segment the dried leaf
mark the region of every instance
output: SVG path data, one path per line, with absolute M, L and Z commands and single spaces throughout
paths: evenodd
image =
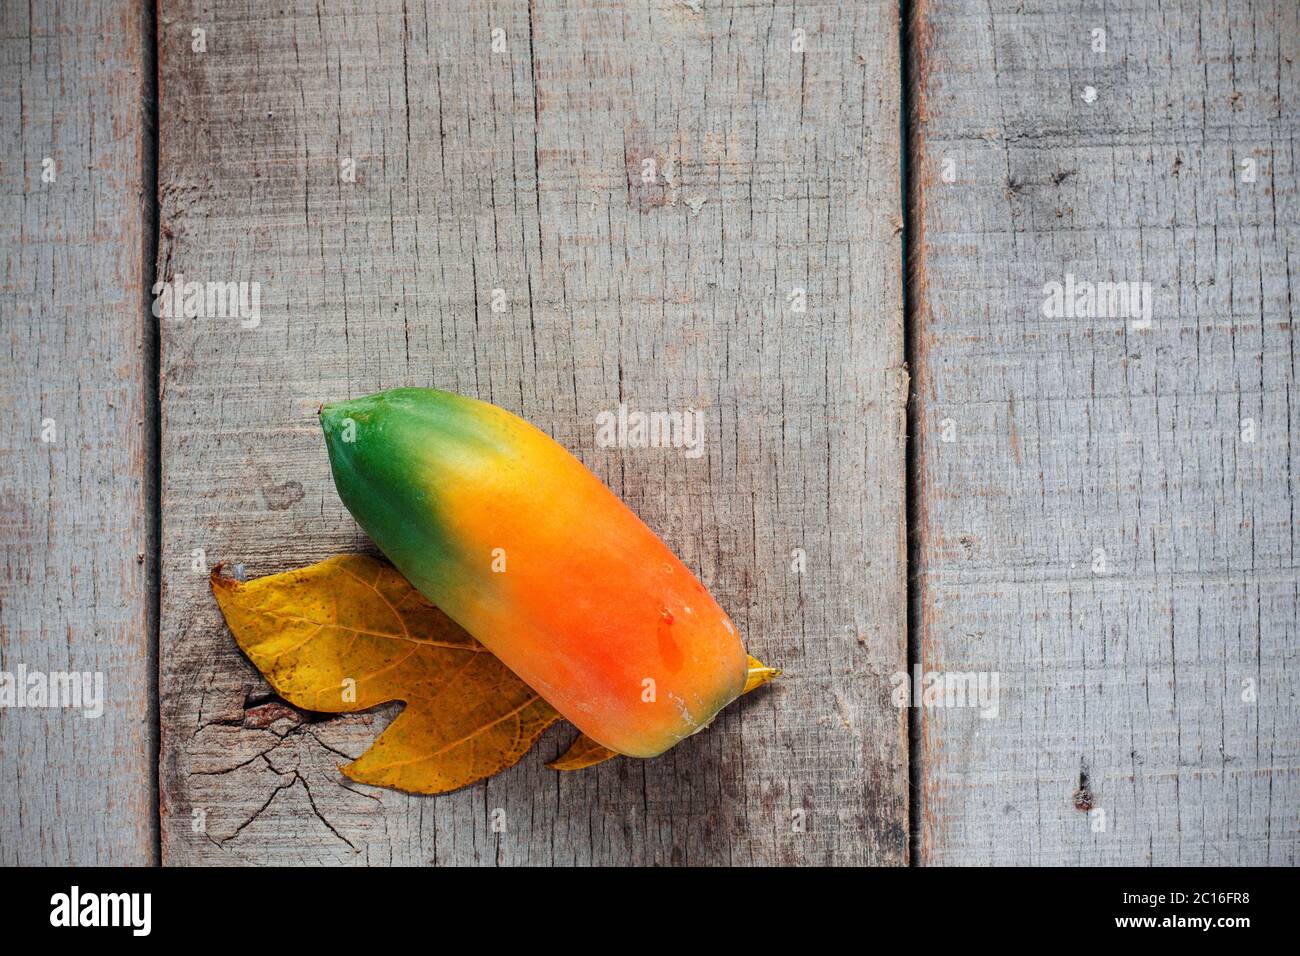
M 601 763 L 619 755 L 618 753 L 602 746 L 584 734 L 580 734 L 574 742 L 563 755 L 547 765 L 551 769 L 562 771 L 575 771 Z
M 406 702 L 404 710 L 361 757 L 341 769 L 353 780 L 422 794 L 452 791 L 514 765 L 561 715 L 472 637 L 421 596 L 395 569 L 375 558 L 345 554 L 306 568 L 241 583 L 212 573 L 211 588 L 239 645 L 281 696 L 297 707 L 331 713 L 358 712 L 396 699 Z
M 561 771 L 571 771 L 583 769 L 603 762 L 620 755 L 598 744 L 582 733 L 561 757 L 547 764 L 549 768 Z M 777 677 L 782 673 L 781 669 L 766 666 L 755 658 L 747 655 L 749 667 L 746 681 L 742 694 L 748 693 Z

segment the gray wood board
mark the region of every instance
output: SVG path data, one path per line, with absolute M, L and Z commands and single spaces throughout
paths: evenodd
M 1296 476 L 1300 474 L 1294 330 L 1298 257 L 1296 3 L 1066 2 L 972 4 L 929 0 L 912 22 L 915 339 L 917 596 L 922 664 L 928 670 L 1000 674 L 1000 708 L 994 720 L 967 706 L 921 709 L 919 854 L 922 862 L 972 864 L 1295 864 L 1300 828 L 1300 719 L 1296 700 L 1298 611 Z M 1150 282 L 1154 311 L 1149 329 L 1106 304 L 1098 317 L 1045 313 L 1046 285 L 1082 282 Z
M 152 149 L 146 136 L 147 11 L 127 0 L 94 0 L 63 11 L 46 4 L 3 4 L 0 13 L 0 332 L 6 345 L 0 358 L 0 636 L 0 667 L 25 704 L 39 703 L 37 687 L 55 685 L 45 707 L 20 706 L 7 696 L 0 710 L 0 865 L 147 864 L 155 858 L 157 828 L 153 731 L 154 659 L 152 481 L 153 389 L 146 386 L 154 346 L 145 298 L 153 203 L 144 191 Z M 74 698 L 64 676 L 91 675 Z
M 898 22 L 896 5 L 586 4 L 331 2 L 316 4 L 165 4 L 160 17 L 162 277 L 261 283 L 261 323 L 244 329 L 236 318 L 171 319 L 163 323 L 162 845 L 165 863 L 902 863 L 906 861 L 906 716 L 889 702 L 889 676 L 905 667 L 904 502 Z M 492 401 L 528 418 L 576 453 L 684 558 L 736 620 L 752 653 L 787 670 L 779 682 L 729 708 L 712 727 L 654 761 L 621 760 L 568 776 L 544 768 L 575 735 L 557 727 L 514 769 L 454 794 L 423 798 L 349 784 L 336 767 L 367 747 L 394 711 L 325 719 L 280 708 L 235 646 L 210 596 L 202 567 L 223 560 L 257 577 L 370 546 L 336 497 L 314 415 L 318 402 L 402 385 L 433 385 Z M 704 410 L 706 453 L 596 447 L 595 415 L 624 403 L 643 410 Z M 795 548 L 806 550 L 806 573 L 792 571 Z

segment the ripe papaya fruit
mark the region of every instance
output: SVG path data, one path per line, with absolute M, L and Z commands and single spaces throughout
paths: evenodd
M 705 725 L 746 686 L 747 657 L 733 623 L 686 566 L 618 497 L 561 445 L 524 420 L 496 406 L 443 391 L 405 388 L 323 406 L 319 412 L 339 497 L 366 532 L 415 588 L 474 636 L 581 731 L 610 750 L 634 757 L 654 757 Z

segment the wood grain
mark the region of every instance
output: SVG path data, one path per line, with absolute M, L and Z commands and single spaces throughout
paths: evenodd
M 152 197 L 145 194 L 153 152 L 144 110 L 150 60 L 146 10 L 127 0 L 91 0 L 76 5 L 4 4 L 0 9 L 0 330 L 0 560 L 0 670 L 12 677 L 75 673 L 101 676 L 102 708 L 27 708 L 8 702 L 0 710 L 0 865 L 145 864 L 154 860 L 157 835 L 153 743 L 154 608 L 153 389 L 148 386 L 154 343 L 145 294 L 151 272 Z
M 916 606 L 925 669 L 1000 673 L 1001 702 L 997 720 L 960 707 L 922 710 L 919 856 L 925 864 L 1294 864 L 1300 853 L 1300 718 L 1296 700 L 1298 611 L 1296 475 L 1300 474 L 1295 333 L 1299 196 L 1296 189 L 1298 7 L 1292 2 L 966 3 L 928 0 L 912 20 L 913 348 L 918 453 Z M 1110 313 L 1094 319 L 1044 315 L 1044 286 L 1071 273 L 1079 280 L 1149 282 L 1155 299 L 1151 328 Z M 1105 30 L 1105 51 L 1094 49 L 1095 30 Z
M 889 703 L 889 675 L 905 666 L 903 414 L 897 9 L 891 4 L 457 3 L 165 4 L 160 24 L 162 277 L 261 283 L 261 322 L 249 329 L 234 319 L 176 319 L 163 322 L 162 842 L 165 863 L 901 863 L 906 861 L 906 716 Z M 562 776 L 542 766 L 569 745 L 573 731 L 553 730 L 517 768 L 449 796 L 423 799 L 346 783 L 336 766 L 365 748 L 393 712 L 325 719 L 282 708 L 237 650 L 207 591 L 203 566 L 222 560 L 259 576 L 369 546 L 335 495 L 313 413 L 319 402 L 400 385 L 432 385 L 490 400 L 530 419 L 580 456 L 684 558 L 732 614 L 754 655 L 786 669 L 782 679 L 727 710 L 713 726 L 656 761 L 621 760 Z M 595 416 L 624 402 L 641 411 L 704 410 L 706 451 L 597 448 Z M 194 29 L 205 29 L 206 52 L 194 52 Z M 794 572 L 795 548 L 806 551 L 806 572 Z

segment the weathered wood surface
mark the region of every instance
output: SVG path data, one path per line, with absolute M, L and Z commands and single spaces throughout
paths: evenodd
M 162 846 L 164 862 L 504 863 L 900 863 L 906 860 L 906 716 L 888 703 L 889 675 L 905 665 L 898 18 L 896 4 L 460 3 L 328 2 L 317 4 L 164 4 L 159 22 L 161 277 L 261 283 L 261 324 L 244 330 L 236 319 L 172 319 L 163 324 Z M 726 711 L 713 727 L 652 762 L 621 760 L 568 776 L 544 768 L 573 735 L 553 730 L 517 768 L 453 795 L 421 799 L 346 783 L 336 765 L 363 750 L 393 712 L 319 720 L 263 704 L 266 686 L 236 649 L 210 597 L 200 564 L 226 561 L 258 576 L 369 546 L 334 494 L 313 412 L 320 401 L 402 385 L 434 385 L 493 401 L 532 420 L 578 454 L 674 547 L 732 613 L 755 655 L 787 669 L 781 681 Z M 594 416 L 623 402 L 644 410 L 705 410 L 705 454 L 596 448 Z M 791 571 L 797 548 L 806 549 L 807 573 Z M 193 51 L 193 29 L 205 29 L 206 52 Z
M 146 135 L 149 48 L 147 11 L 129 0 L 99 0 L 53 9 L 51 3 L 0 5 L 0 336 L 0 636 L 0 669 L 13 677 L 79 673 L 102 675 L 102 716 L 84 709 L 0 706 L 0 864 L 145 864 L 154 860 L 156 843 L 153 728 L 153 557 L 151 481 L 152 388 L 147 385 L 154 347 L 145 299 L 147 250 L 151 250 L 153 196 L 143 194 L 152 148 Z
M 1300 723 L 1296 701 L 1298 608 L 1296 478 L 1300 474 L 1295 340 L 1298 200 L 1296 178 L 1299 21 L 1294 0 L 1250 3 L 927 2 L 917 10 L 909 49 L 913 81 L 914 367 L 917 436 L 916 581 L 922 662 L 927 669 L 1000 672 L 1000 716 L 985 720 L 970 708 L 922 711 L 919 857 L 923 863 L 1295 864 L 1300 830 Z M 1069 272 L 1081 281 L 1149 281 L 1155 295 L 1152 327 L 1118 318 L 1046 317 L 1044 286 Z M 1105 31 L 1105 52 L 1092 49 L 1097 29 Z

